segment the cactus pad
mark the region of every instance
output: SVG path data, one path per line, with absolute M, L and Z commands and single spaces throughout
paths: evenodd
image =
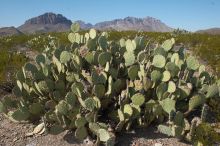
M 172 49 L 173 46 L 175 42 L 175 40 L 173 38 L 165 41 L 164 42 L 161 46 L 163 48 L 164 48 L 165 51 L 170 51 L 168 50 Z
M 166 64 L 166 60 L 164 56 L 160 55 L 155 55 L 153 59 L 152 65 L 158 68 L 163 68 L 165 65 Z
M 66 62 L 70 61 L 71 57 L 71 54 L 69 52 L 65 51 L 63 51 L 60 56 L 60 62 L 63 63 L 68 63 Z
M 163 110 L 169 114 L 171 111 L 175 111 L 176 110 L 175 107 L 176 101 L 169 98 L 167 98 L 161 101 L 160 102 L 161 107 L 162 105 Z
M 128 71 L 128 75 L 131 80 L 135 80 L 138 75 L 139 66 L 135 65 L 132 65 L 134 66 L 129 67 Z
M 186 62 L 187 64 L 187 68 L 193 70 L 197 70 L 199 67 L 200 66 L 198 60 L 194 57 L 191 56 L 187 58 Z
M 95 29 L 90 29 L 89 34 L 89 35 L 91 39 L 95 39 L 97 34 Z
M 189 101 L 189 110 L 192 110 L 197 107 L 201 105 L 205 102 L 205 96 L 198 94 L 199 95 L 194 95 Z
M 110 135 L 108 131 L 104 129 L 99 129 L 98 132 L 100 139 L 100 141 L 105 142 L 109 140 L 110 139 Z
M 131 99 L 133 104 L 136 105 L 140 106 L 145 102 L 145 98 L 144 95 L 143 95 L 139 93 L 136 94 L 131 97 Z
M 78 32 L 80 29 L 80 25 L 77 23 L 73 23 L 71 26 L 71 31 L 74 32 Z
M 80 127 L 76 129 L 75 133 L 75 137 L 80 140 L 82 140 L 86 138 L 88 134 L 87 129 L 84 127 Z
M 174 93 L 176 90 L 176 84 L 172 81 L 171 80 L 168 84 L 168 90 L 166 90 L 170 93 Z

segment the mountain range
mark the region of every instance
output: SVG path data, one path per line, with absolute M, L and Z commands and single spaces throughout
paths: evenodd
M 28 34 L 36 33 L 57 32 L 62 32 L 69 31 L 72 21 L 60 14 L 49 13 L 45 13 L 45 14 L 29 19 L 22 24 L 23 25 L 16 27 L 18 28 L 12 27 L 8 27 L 0 28 L 0 36 L 16 35 L 21 33 Z M 159 20 L 151 17 L 140 18 L 132 17 L 127 17 L 123 19 L 116 19 L 111 21 L 107 21 L 101 22 L 95 24 L 87 23 L 81 20 L 76 21 L 74 21 L 79 23 L 81 27 L 81 29 L 87 29 L 94 28 L 98 30 L 115 30 L 120 31 L 131 30 L 140 31 L 161 32 L 170 32 L 174 29 L 170 27 L 165 24 Z
M 208 29 L 200 30 L 196 31 L 196 33 L 207 34 L 219 35 L 220 33 L 220 28 L 212 28 Z
M 22 25 L 17 27 L 18 28 L 12 27 L 8 27 L 0 28 L 0 36 L 6 36 L 24 34 L 42 33 L 53 32 L 64 32 L 69 31 L 72 21 L 60 14 L 48 13 L 46 13 L 39 16 L 31 18 L 26 21 Z M 127 18 L 120 19 L 116 19 L 109 21 L 100 22 L 95 24 L 87 23 L 81 20 L 75 21 L 76 22 L 80 24 L 81 28 L 82 29 L 86 30 L 92 28 L 94 28 L 98 30 L 113 30 L 120 31 L 133 30 L 137 31 L 156 32 L 171 32 L 175 29 L 170 27 L 161 21 L 152 17 L 139 18 L 133 17 L 125 17 Z M 209 30 L 207 31 L 203 30 L 197 32 L 199 33 L 216 33 L 215 28 L 214 30 Z M 218 32 L 220 35 L 220 28 Z

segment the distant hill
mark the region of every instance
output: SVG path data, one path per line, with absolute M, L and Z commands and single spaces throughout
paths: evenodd
M 2 27 L 4 28 L 0 28 L 0 36 L 9 36 L 22 34 L 23 33 L 14 27 Z
M 159 20 L 151 17 L 141 18 L 131 17 L 127 17 L 123 19 L 117 19 L 110 21 L 101 22 L 94 25 L 94 28 L 101 30 L 111 29 L 119 31 L 131 30 L 140 31 L 158 32 L 169 32 L 173 31 L 173 29 L 165 24 Z
M 196 31 L 196 33 L 209 34 L 216 35 L 220 35 L 220 28 L 212 28 L 208 29 Z
M 33 33 L 50 32 L 60 32 L 67 31 L 72 23 L 72 22 L 65 17 L 60 14 L 49 13 L 45 13 L 45 14 L 32 18 L 28 20 L 22 25 L 17 28 L 22 32 L 27 33 Z
M 127 17 L 123 19 L 116 19 L 111 21 L 107 21 L 96 23 L 98 24 L 93 25 L 90 23 L 85 23 L 85 22 L 81 20 L 75 21 L 80 24 L 82 29 L 86 29 L 95 28 L 99 30 L 115 30 L 119 31 L 130 30 L 140 31 L 159 32 L 170 32 L 174 30 L 174 29 L 168 26 L 159 20 L 151 17 L 140 18 L 132 17 Z M 45 13 L 45 14 L 32 18 L 28 20 L 22 25 L 17 28 L 17 29 L 13 27 L 14 31 L 18 33 L 20 32 L 28 34 L 35 33 L 57 32 L 62 32 L 69 31 L 70 27 L 72 23 L 71 20 L 67 19 L 67 18 L 60 14 L 49 13 Z M 0 28 L 0 31 L 4 31 L 5 33 L 14 34 L 2 28 Z M 2 35 L 0 34 L 0 36 L 4 36 Z

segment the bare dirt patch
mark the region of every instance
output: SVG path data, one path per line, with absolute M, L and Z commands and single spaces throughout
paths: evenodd
M 0 146 L 72 146 L 89 145 L 82 142 L 78 141 L 74 138 L 74 133 L 67 131 L 60 133 L 62 134 L 54 135 L 46 134 L 39 136 L 35 136 L 29 137 L 25 136 L 26 134 L 27 133 L 32 131 L 35 126 L 35 125 L 28 123 L 15 123 L 11 121 L 1 114 L 0 115 Z M 128 132 L 126 133 L 122 133 L 118 134 L 117 145 L 118 146 L 153 146 L 157 143 L 162 145 L 163 146 L 190 146 L 190 145 L 179 141 L 175 138 L 170 138 L 162 134 L 156 132 L 156 128 L 150 127 L 146 129 L 138 129 L 135 131 Z

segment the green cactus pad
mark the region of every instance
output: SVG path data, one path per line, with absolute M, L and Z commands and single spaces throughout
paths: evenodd
M 168 54 L 163 48 L 159 47 L 158 47 L 154 50 L 154 54 L 152 55 L 161 55 L 165 57 L 167 57 L 167 53 Z
M 168 85 L 166 83 L 162 83 L 158 85 L 156 91 L 157 96 L 160 101 L 162 99 L 164 94 L 167 90 L 168 89 Z
M 123 112 L 119 109 L 118 110 L 118 116 L 120 121 L 124 121 L 125 120 L 125 116 Z
M 166 90 L 170 93 L 174 93 L 176 90 L 176 85 L 173 81 L 169 81 L 168 86 L 168 90 Z
M 174 125 L 175 126 L 172 126 L 171 130 L 172 128 L 172 136 L 176 137 L 177 138 L 181 138 L 183 130 L 183 127 Z
M 75 95 L 80 96 L 81 93 L 83 92 L 84 88 L 83 84 L 80 82 L 76 82 L 74 83 L 73 83 L 71 87 L 72 91 Z M 80 92 L 80 93 L 79 94 L 79 92 Z
M 26 63 L 24 67 L 25 70 L 28 71 L 29 71 L 33 74 L 37 72 L 38 70 L 36 66 L 30 63 Z
M 124 53 L 125 65 L 128 66 L 133 65 L 135 62 L 135 56 L 133 52 L 126 52 Z
M 163 68 L 165 65 L 166 64 L 166 60 L 164 56 L 160 55 L 155 55 L 153 59 L 152 65 L 158 68 Z
M 15 111 L 9 111 L 8 114 L 7 114 L 10 119 L 14 121 L 23 121 L 27 120 L 30 116 L 30 114 L 27 108 L 26 107 L 22 107 L 20 108 Z
M 175 125 L 182 126 L 183 128 L 184 124 L 184 116 L 182 112 L 178 111 L 178 113 L 177 111 L 173 120 Z
M 85 116 L 86 121 L 90 123 L 93 122 L 94 122 L 95 118 L 95 112 L 89 112 L 91 113 L 87 113 Z
M 125 113 L 125 117 L 127 117 L 127 118 L 132 116 L 133 112 L 133 111 L 132 107 L 128 104 L 125 104 L 123 110 L 124 115 Z
M 143 95 L 139 93 L 136 94 L 131 97 L 131 99 L 133 104 L 136 105 L 140 106 L 145 102 L 145 98 L 144 95 Z
M 216 94 L 217 96 L 219 92 L 220 94 L 220 92 L 219 88 L 217 84 L 214 84 L 208 87 L 208 91 L 206 95 L 207 98 L 211 98 L 215 96 Z
M 161 44 L 162 49 L 163 47 L 165 51 L 167 51 L 171 50 L 175 42 L 175 40 L 173 38 L 165 41 L 164 41 L 162 45 Z
M 178 65 L 180 60 L 179 55 L 178 53 L 174 53 L 171 58 L 171 62 L 176 63 L 174 64 Z
M 112 56 L 110 52 L 101 52 L 103 53 L 99 54 L 98 58 L 98 62 L 101 66 L 105 66 L 106 63 L 111 61 Z
M 161 101 L 160 102 L 161 107 L 162 105 L 163 110 L 169 114 L 171 111 L 175 111 L 176 110 L 175 107 L 176 101 L 169 98 L 167 98 Z
M 71 58 L 71 54 L 67 51 L 63 51 L 60 55 L 60 62 L 63 63 L 68 63 L 66 62 L 70 61 Z
M 100 98 L 104 96 L 105 94 L 105 86 L 101 84 L 96 85 L 94 86 L 93 91 L 96 96 Z
M 65 98 L 65 99 L 67 103 L 68 104 L 73 107 L 74 107 L 76 102 L 77 98 L 73 92 L 68 92 Z
M 88 110 L 93 111 L 96 106 L 96 101 L 92 98 L 88 98 L 84 101 L 85 103 L 85 105 Z
M 37 82 L 39 83 L 37 84 L 40 90 L 40 91 L 45 92 L 49 92 L 50 89 L 49 88 L 46 81 L 39 81 L 41 82 Z
M 75 121 L 75 126 L 79 128 L 80 127 L 86 126 L 85 125 L 87 122 L 85 118 L 83 117 L 78 117 Z
M 96 103 L 96 107 L 97 109 L 101 108 L 101 102 L 99 98 L 95 96 L 92 98 L 94 99 Z
M 84 127 L 80 127 L 76 129 L 75 133 L 75 137 L 80 140 L 82 140 L 86 138 L 88 134 L 87 129 Z
M 144 63 L 147 58 L 147 54 L 146 51 L 140 51 L 138 54 L 137 58 L 140 63 Z
M 64 100 L 62 100 L 57 104 L 56 108 L 57 112 L 58 112 L 63 115 L 67 115 L 69 110 L 69 107 L 66 101 Z
M 172 134 L 172 130 L 171 127 L 170 127 L 163 125 L 159 125 L 158 127 L 158 131 L 163 134 L 170 136 L 174 135 Z
M 80 26 L 79 23 L 73 23 L 71 26 L 71 31 L 74 32 L 74 33 L 79 31 L 80 30 Z
M 87 41 L 87 46 L 90 51 L 96 51 L 97 47 L 96 40 L 94 40 L 96 39 L 92 40 L 91 39 Z
M 94 53 L 92 52 L 88 52 L 85 57 L 86 61 L 91 64 L 95 63 L 94 62 Z
M 200 65 L 198 61 L 195 57 L 190 56 L 191 57 L 188 57 L 186 61 L 187 64 L 187 68 L 191 70 L 197 70 L 198 69 Z
M 89 124 L 89 129 L 96 135 L 100 134 L 98 133 L 99 129 L 101 129 L 99 124 L 91 122 Z
M 89 35 L 91 39 L 95 39 L 97 34 L 95 29 L 90 29 L 89 34 Z
M 105 84 L 107 80 L 107 74 L 104 72 L 99 73 L 99 74 L 95 71 L 93 72 L 92 73 L 92 80 L 93 84 Z
M 37 55 L 35 59 L 36 61 L 36 63 L 40 65 L 42 63 L 43 65 L 46 61 L 46 59 L 44 55 L 40 54 L 41 55 Z
M 190 111 L 203 104 L 204 104 L 205 100 L 205 96 L 204 96 L 200 94 L 196 95 L 195 95 L 191 98 L 190 98 L 189 102 L 189 106 L 188 110 Z
M 22 96 L 22 93 L 19 87 L 17 86 L 15 86 L 12 91 L 12 92 L 15 96 L 20 97 Z
M 98 42 L 100 46 L 103 50 L 107 49 L 108 44 L 106 38 L 107 37 L 101 36 L 100 36 L 98 40 Z
M 99 129 L 98 132 L 100 140 L 100 141 L 105 142 L 109 140 L 110 139 L 110 135 L 108 131 L 104 129 Z
M 29 110 L 31 114 L 38 115 L 42 113 L 44 109 L 43 105 L 40 103 L 32 103 L 34 104 L 30 105 Z
M 159 81 L 161 79 L 162 75 L 160 72 L 161 71 L 155 70 L 151 72 L 151 80 L 155 82 Z
M 169 71 L 172 77 L 173 77 L 177 76 L 180 70 L 178 66 L 176 65 L 174 65 L 176 64 L 172 62 L 168 62 L 165 67 L 165 69 Z
M 162 81 L 165 82 L 169 81 L 171 77 L 171 75 L 169 71 L 164 71 L 162 77 Z
M 125 42 L 126 46 L 126 50 L 129 52 L 133 52 L 136 48 L 136 43 L 132 41 L 129 39 Z
M 139 66 L 138 65 L 134 65 L 130 67 L 129 67 L 128 71 L 128 75 L 131 80 L 135 80 L 138 75 Z
M 133 111 L 132 118 L 138 118 L 140 116 L 141 112 L 141 107 L 133 104 L 131 104 L 132 109 Z
M 75 34 L 73 33 L 69 33 L 68 36 L 68 40 L 72 43 L 76 42 L 75 41 Z

